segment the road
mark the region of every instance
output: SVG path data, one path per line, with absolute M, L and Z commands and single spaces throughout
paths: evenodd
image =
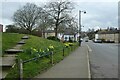
M 94 43 L 91 41 L 87 42 L 83 42 L 83 44 L 89 45 L 88 46 L 90 50 L 89 56 L 90 60 L 91 72 L 92 78 L 118 78 L 118 44 L 115 44 L 111 43 L 113 44 L 107 43 Z

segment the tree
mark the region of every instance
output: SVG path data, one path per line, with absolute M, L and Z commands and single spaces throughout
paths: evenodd
M 13 32 L 11 33 L 17 33 L 20 29 L 14 25 L 6 25 L 6 32 L 11 32 L 9 33 Z
M 42 9 L 38 7 L 36 7 L 38 6 L 32 3 L 28 3 L 20 9 L 15 12 L 13 16 L 13 18 L 14 22 L 22 28 L 23 28 L 29 31 L 30 35 L 32 31 L 33 30 L 37 27 L 36 24 L 37 20 L 40 18 L 40 14 Z
M 39 28 L 42 32 L 42 37 L 46 38 L 45 37 L 45 31 L 49 28 L 51 28 L 53 20 L 49 15 L 49 14 L 44 11 L 42 11 L 41 16 L 42 17 L 38 20 L 37 25 L 38 23 L 38 30 Z
M 58 29 L 60 27 L 60 23 L 61 24 L 67 20 L 67 16 L 69 15 L 69 12 L 70 14 L 73 8 L 73 4 L 72 6 L 71 2 L 67 1 L 59 1 L 61 0 L 54 2 L 50 2 L 47 6 L 46 4 L 46 9 L 49 14 L 54 20 L 54 24 L 55 28 L 54 27 L 55 31 L 55 37 L 57 37 Z
M 95 38 L 95 33 L 94 29 L 88 29 L 88 31 L 87 35 L 89 38 L 91 40 Z

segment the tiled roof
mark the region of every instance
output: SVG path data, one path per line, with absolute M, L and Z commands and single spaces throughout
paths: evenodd
M 75 35 L 76 34 L 72 29 L 68 28 L 66 30 L 65 28 L 64 35 Z

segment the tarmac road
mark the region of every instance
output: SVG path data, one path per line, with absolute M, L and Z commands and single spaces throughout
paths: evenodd
M 88 41 L 90 42 L 86 42 L 82 44 L 87 44 L 89 46 L 90 50 L 89 56 L 90 60 L 91 72 L 92 78 L 118 78 L 118 46 L 119 46 L 118 44 L 108 43 L 93 43 L 92 41 Z

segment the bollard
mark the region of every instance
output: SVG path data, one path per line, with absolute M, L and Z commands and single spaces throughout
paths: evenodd
M 19 61 L 19 74 L 20 80 L 24 79 L 23 78 L 23 62 L 21 58 Z

